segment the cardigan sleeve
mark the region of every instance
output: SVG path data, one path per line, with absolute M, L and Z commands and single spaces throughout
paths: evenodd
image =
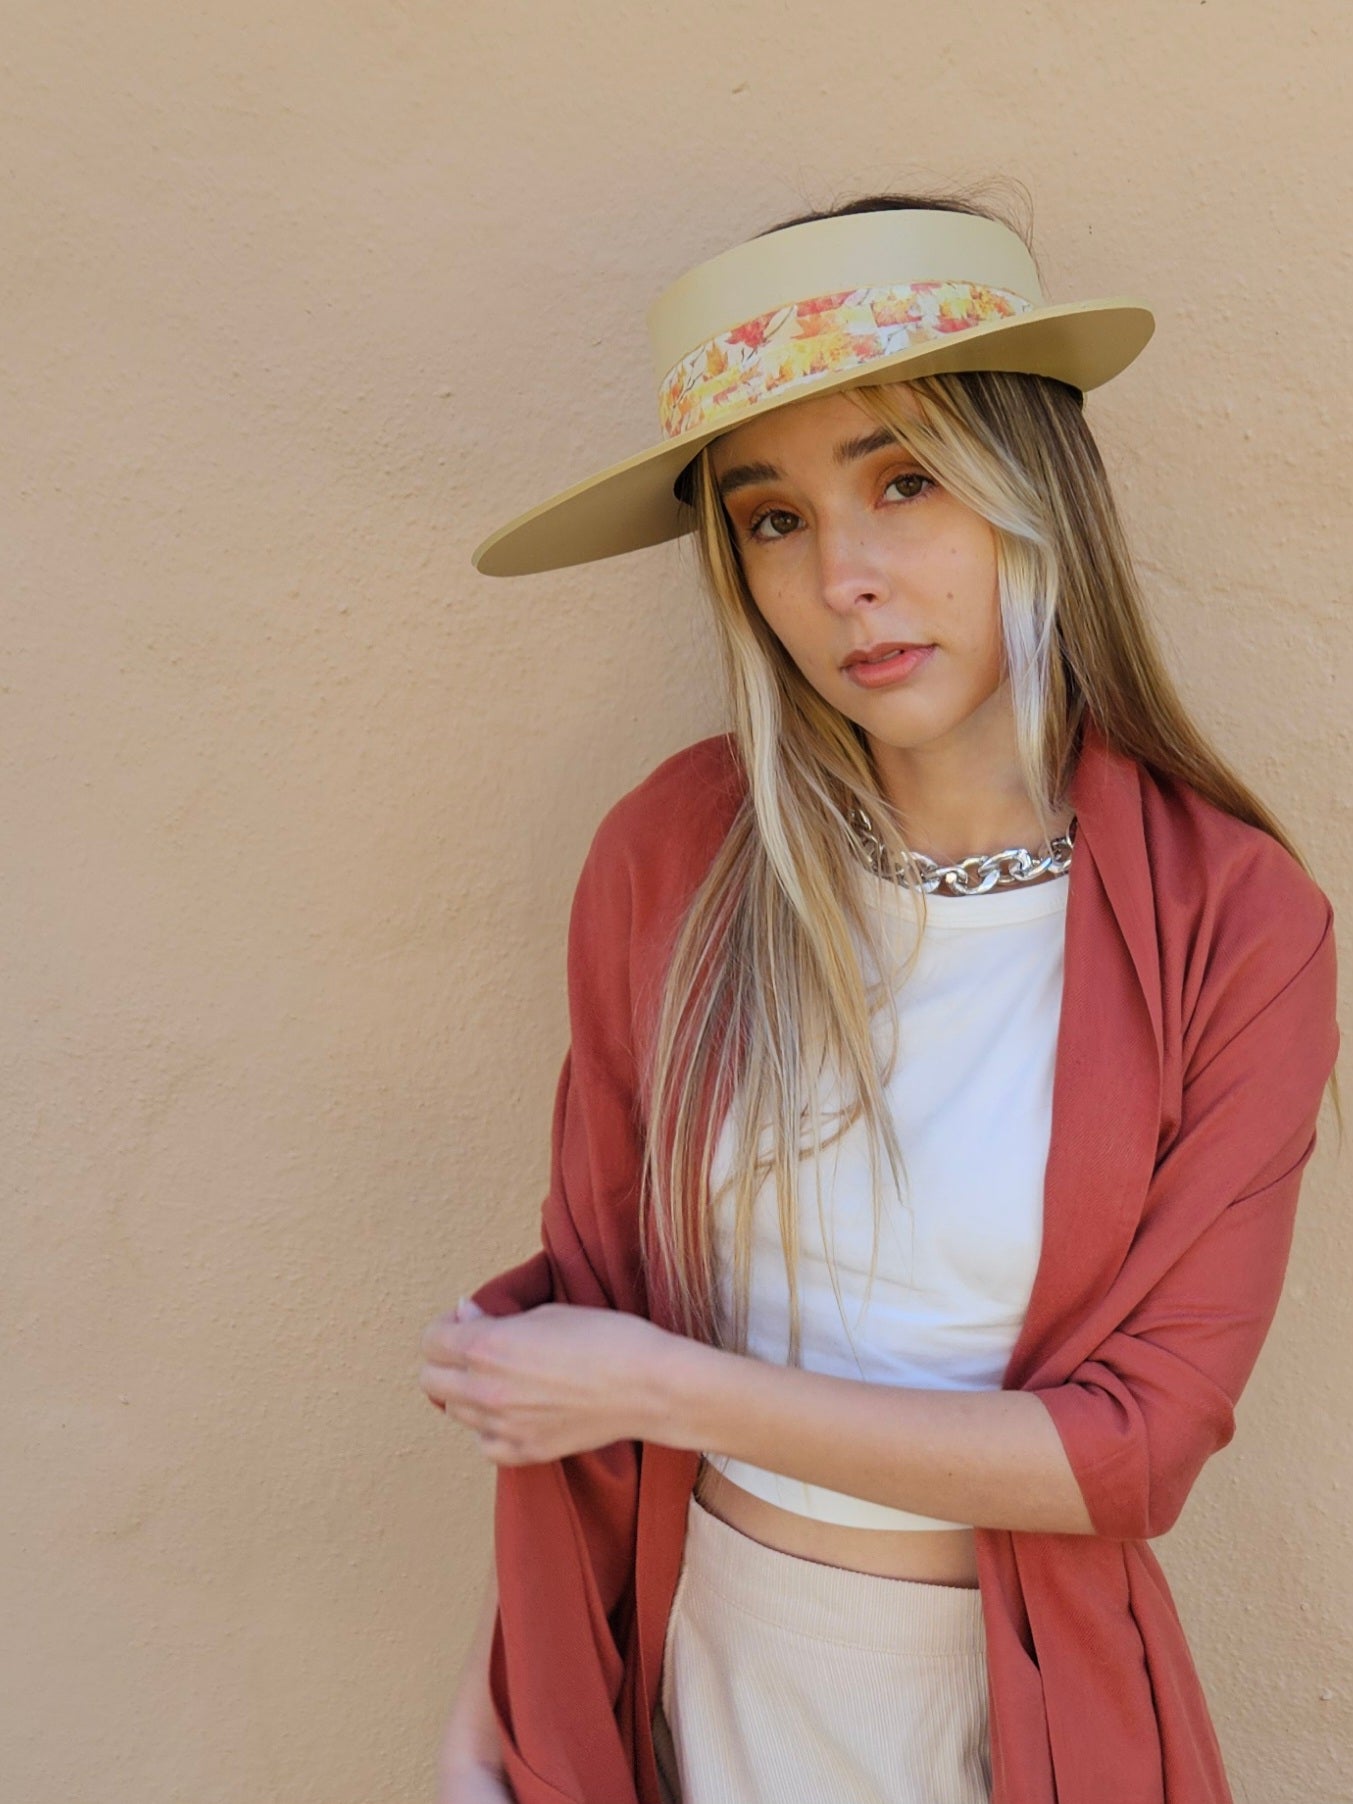
M 575 886 L 566 939 L 569 1040 L 555 1091 L 548 1189 L 540 1212 L 540 1248 L 532 1256 L 483 1283 L 473 1297 L 487 1313 L 506 1313 L 554 1301 L 647 1312 L 646 1284 L 639 1249 L 639 1203 L 646 1134 L 638 1051 L 653 1029 L 648 1012 L 659 997 L 674 935 L 683 913 L 743 802 L 744 786 L 731 734 L 723 732 L 679 749 L 612 804 L 597 825 Z
M 642 1152 L 630 1002 L 630 886 L 621 806 L 615 806 L 597 828 L 576 885 L 569 918 L 566 961 L 570 1038 L 556 1082 L 550 1140 L 549 1180 L 539 1217 L 541 1247 L 525 1260 L 485 1281 L 472 1297 L 489 1314 L 511 1313 L 554 1301 L 596 1307 L 628 1307 L 635 1298 L 637 1193 Z
M 496 1468 L 494 1542 L 499 1602 L 489 1667 L 489 1685 L 508 1782 L 522 1804 L 587 1797 L 633 1799 L 622 1695 L 633 1633 L 641 1441 L 621 1440 L 556 1460 Z M 482 1283 L 472 1297 L 489 1314 L 509 1314 L 550 1302 L 638 1311 L 636 1192 L 641 1166 L 630 1005 L 632 855 L 614 808 L 595 834 L 575 890 L 568 927 L 567 976 L 570 1035 L 555 1088 L 548 1184 L 539 1215 L 540 1247 L 529 1258 Z
M 1148 1274 L 1134 1283 L 1135 1301 L 1112 1332 L 1059 1385 L 1032 1387 L 1052 1416 L 1098 1535 L 1126 1540 L 1161 1535 L 1175 1523 L 1201 1466 L 1235 1434 L 1234 1410 L 1266 1338 L 1284 1282 L 1301 1180 L 1315 1145 L 1317 1114 L 1339 1045 L 1333 917 L 1327 898 L 1315 891 L 1321 910 L 1313 947 L 1310 927 L 1274 912 L 1261 950 L 1236 961 L 1238 970 L 1208 1011 L 1186 1066 L 1180 1128 L 1155 1167 L 1137 1240 L 1128 1258 Z

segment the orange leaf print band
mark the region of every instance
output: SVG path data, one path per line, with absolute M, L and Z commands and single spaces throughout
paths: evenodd
M 836 292 L 783 305 L 744 322 L 698 345 L 671 368 L 659 388 L 659 412 L 664 435 L 671 438 L 701 427 L 715 415 L 748 405 L 824 374 L 862 366 L 894 352 L 1031 310 L 1035 303 L 1011 291 L 970 282 L 937 280 Z

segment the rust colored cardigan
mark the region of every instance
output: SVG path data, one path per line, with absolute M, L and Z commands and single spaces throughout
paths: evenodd
M 1029 1308 L 1001 1387 L 1033 1390 L 1050 1411 L 1098 1532 L 1086 1535 L 975 1529 L 989 1678 L 993 1804 L 1232 1804 L 1220 1749 L 1175 1605 L 1149 1540 L 1174 1524 L 1202 1465 L 1234 1435 L 1234 1411 L 1277 1307 L 1323 1088 L 1339 1050 L 1332 905 L 1276 840 L 1109 748 L 1088 719 L 1069 796 L 1080 823 L 1067 903 L 1064 992 L 1056 1058 L 1042 1249 Z M 699 1453 L 635 1440 L 495 1474 L 495 1549 L 499 1595 L 489 1680 L 509 1780 L 520 1804 L 660 1804 L 650 1726 Z M 541 1210 L 541 1250 L 472 1293 L 485 1311 L 499 1315 L 553 1301 L 630 1310 L 673 1328 L 664 1296 L 646 1287 L 637 1244 L 636 1191 L 641 1131 L 635 1074 L 676 923 L 746 793 L 731 734 L 681 748 L 614 804 L 598 826 L 575 891 L 566 950 L 571 1036 L 555 1095 L 549 1189 Z

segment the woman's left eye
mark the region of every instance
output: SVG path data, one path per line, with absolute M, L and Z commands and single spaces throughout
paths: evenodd
M 914 492 L 903 497 L 906 500 L 919 499 L 920 494 L 924 492 L 926 486 L 934 486 L 933 479 L 918 471 L 906 471 L 896 476 L 887 484 L 887 488 L 892 488 L 899 484 L 910 483 L 919 484 L 923 486 Z

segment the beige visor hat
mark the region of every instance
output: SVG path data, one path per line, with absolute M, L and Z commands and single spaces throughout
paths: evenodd
M 1052 376 L 1084 392 L 1110 380 L 1138 356 L 1154 332 L 1153 314 L 1141 301 L 1120 297 L 1051 305 L 1045 303 L 1031 254 L 1019 235 L 999 221 L 950 211 L 895 209 L 841 215 L 771 231 L 700 263 L 673 282 L 648 308 L 648 326 L 662 437 L 658 443 L 575 484 L 498 527 L 472 553 L 473 566 L 485 575 L 517 576 L 598 560 L 672 539 L 692 529 L 695 513 L 673 493 L 679 473 L 708 441 L 771 409 L 826 392 L 953 370 L 1006 370 Z

